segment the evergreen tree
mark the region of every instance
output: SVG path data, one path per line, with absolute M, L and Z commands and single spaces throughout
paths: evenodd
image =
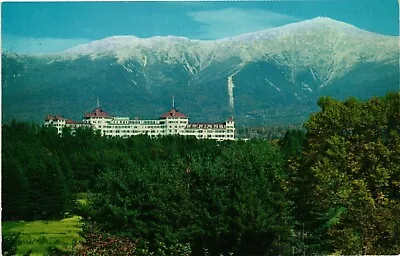
M 307 132 L 307 143 L 301 159 L 292 165 L 292 186 L 297 189 L 293 194 L 296 205 L 297 218 L 305 225 L 307 252 L 328 253 L 338 252 L 346 254 L 394 254 L 399 253 L 400 235 L 398 188 L 400 170 L 398 165 L 399 157 L 399 133 L 400 93 L 394 93 L 382 98 L 373 98 L 366 102 L 361 102 L 353 98 L 340 102 L 327 97 L 323 98 L 318 102 L 322 111 L 313 115 L 305 125 Z

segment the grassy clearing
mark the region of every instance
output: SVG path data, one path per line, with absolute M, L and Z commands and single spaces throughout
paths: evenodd
M 80 242 L 82 239 L 79 235 L 81 228 L 80 217 L 76 216 L 75 217 L 54 221 L 38 221 L 28 222 L 18 221 L 2 222 L 2 233 L 7 234 L 20 233 L 19 243 L 17 247 L 17 255 L 22 255 L 31 250 L 31 255 L 47 255 L 47 248 L 52 247 L 56 247 L 60 249 L 64 249 L 70 247 L 74 241 Z

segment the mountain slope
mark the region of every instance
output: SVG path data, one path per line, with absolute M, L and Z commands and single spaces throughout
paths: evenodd
M 399 90 L 399 38 L 380 35 L 364 31 L 347 24 L 326 18 L 317 18 L 312 20 L 291 24 L 281 27 L 213 41 L 203 41 L 171 36 L 142 39 L 128 36 L 108 38 L 76 47 L 62 53 L 35 56 L 3 54 L 3 119 L 14 117 L 39 120 L 48 113 L 58 113 L 78 119 L 94 106 L 96 96 L 100 97 L 103 107 L 114 114 L 153 118 L 169 108 L 172 94 L 177 101 L 177 105 L 195 121 L 218 121 L 231 115 L 230 102 L 234 102 L 234 114 L 239 125 L 252 124 L 298 123 L 304 121 L 311 112 L 316 110 L 315 102 L 321 95 L 331 95 L 338 98 L 353 96 L 364 98 L 384 94 L 389 91 Z M 228 77 L 232 78 L 234 90 L 229 94 Z

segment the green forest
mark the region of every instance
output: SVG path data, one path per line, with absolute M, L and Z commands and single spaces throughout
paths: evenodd
M 77 215 L 82 217 L 83 229 L 81 235 L 84 241 L 63 249 L 49 250 L 49 254 L 60 255 L 293 255 L 348 254 L 400 254 L 400 93 L 391 93 L 383 97 L 375 97 L 363 102 L 352 97 L 342 102 L 329 97 L 319 98 L 320 111 L 312 114 L 302 128 L 287 130 L 281 138 L 273 140 L 253 139 L 221 142 L 210 140 L 199 140 L 190 137 L 168 136 L 152 139 L 145 136 L 136 136 L 125 139 L 103 137 L 89 129 L 77 129 L 73 134 L 66 128 L 60 137 L 55 129 L 31 123 L 14 121 L 2 125 L 2 222 L 15 221 L 56 220 Z M 11 255 L 18 244 L 18 236 L 6 237 L 3 233 L 3 255 Z

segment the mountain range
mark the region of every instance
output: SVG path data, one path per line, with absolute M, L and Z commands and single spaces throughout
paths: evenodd
M 25 54 L 8 52 L 2 53 L 2 80 L 3 122 L 13 118 L 40 121 L 48 114 L 58 114 L 79 120 L 86 113 L 96 107 L 96 98 L 99 97 L 101 107 L 114 115 L 147 118 L 154 118 L 171 108 L 172 95 L 175 99 L 176 107 L 189 116 L 192 121 L 215 122 L 234 116 L 238 126 L 272 125 L 304 122 L 311 113 L 318 110 L 316 102 L 320 96 L 331 96 L 338 99 L 354 96 L 361 99 L 383 95 L 390 91 L 399 91 L 399 37 L 381 35 L 362 30 L 351 25 L 327 18 L 317 18 L 290 24 L 280 27 L 217 40 L 193 40 L 188 38 L 171 36 L 163 37 L 139 38 L 132 36 L 115 36 L 75 47 L 66 51 L 52 54 Z

